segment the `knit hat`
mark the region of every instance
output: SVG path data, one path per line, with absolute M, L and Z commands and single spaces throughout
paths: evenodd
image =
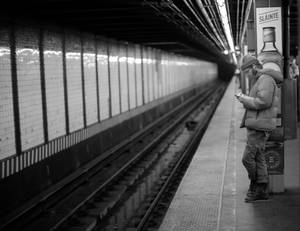
M 241 68 L 242 72 L 243 71 L 247 68 L 248 68 L 254 64 L 259 64 L 259 61 L 253 56 L 249 55 L 245 55 L 243 58 Z

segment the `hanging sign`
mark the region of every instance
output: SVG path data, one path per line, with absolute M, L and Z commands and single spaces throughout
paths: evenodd
M 256 8 L 256 25 L 257 45 L 257 53 L 259 54 L 261 51 L 264 45 L 263 36 L 264 38 L 263 28 L 270 27 L 274 27 L 275 37 L 275 45 L 279 52 L 280 53 L 282 54 L 282 18 L 281 7 L 267 7 L 263 8 Z

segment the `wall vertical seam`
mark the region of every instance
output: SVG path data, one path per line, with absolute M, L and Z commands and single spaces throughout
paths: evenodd
M 41 90 L 42 109 L 43 121 L 44 130 L 43 128 L 44 134 L 44 142 L 46 143 L 49 141 L 48 130 L 47 108 L 46 93 L 45 80 L 44 55 L 43 50 L 44 52 L 43 45 L 43 38 L 44 40 L 43 30 L 41 27 L 39 30 L 39 45 L 38 43 L 39 49 L 40 67 L 40 72 Z
M 80 54 L 81 60 L 81 72 L 82 88 L 82 96 L 83 112 L 83 120 L 84 128 L 88 127 L 87 126 L 86 109 L 85 88 L 84 65 L 84 52 L 83 45 L 84 47 L 83 40 L 83 35 L 81 32 L 80 36 L 80 40 L 81 52 L 80 50 L 81 56 Z
M 17 73 L 16 52 L 16 46 L 15 29 L 15 25 L 12 25 L 10 29 L 9 39 L 10 43 L 11 57 L 11 71 L 12 83 L 13 103 L 14 122 L 15 128 L 15 135 L 16 155 L 20 155 L 22 150 L 21 143 L 20 119 L 19 104 L 18 86 L 17 77 Z
M 66 61 L 66 49 L 65 42 L 66 38 L 65 37 L 65 32 L 63 32 L 62 37 L 62 44 L 63 62 L 63 76 L 64 92 L 64 96 L 65 114 L 65 119 L 66 131 L 66 135 L 70 134 L 69 119 L 68 99 L 67 84 L 67 78 Z

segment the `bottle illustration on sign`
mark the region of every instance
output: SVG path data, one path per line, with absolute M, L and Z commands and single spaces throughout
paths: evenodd
M 277 49 L 275 44 L 276 40 L 275 27 L 263 27 L 263 40 L 264 44 L 262 49 L 259 55 L 258 56 L 258 60 L 262 63 L 264 68 L 267 68 L 282 72 L 282 56 Z

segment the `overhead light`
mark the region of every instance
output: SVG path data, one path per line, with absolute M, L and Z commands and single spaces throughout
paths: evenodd
M 223 54 L 228 55 L 229 53 L 229 51 L 228 50 L 224 50 L 223 53 Z
M 218 5 L 221 18 L 222 23 L 225 33 L 225 35 L 229 45 L 229 49 L 233 51 L 235 50 L 232 35 L 231 30 L 229 24 L 228 15 L 225 0 L 217 0 Z M 234 62 L 237 63 L 236 60 L 236 56 L 234 52 L 232 54 Z

